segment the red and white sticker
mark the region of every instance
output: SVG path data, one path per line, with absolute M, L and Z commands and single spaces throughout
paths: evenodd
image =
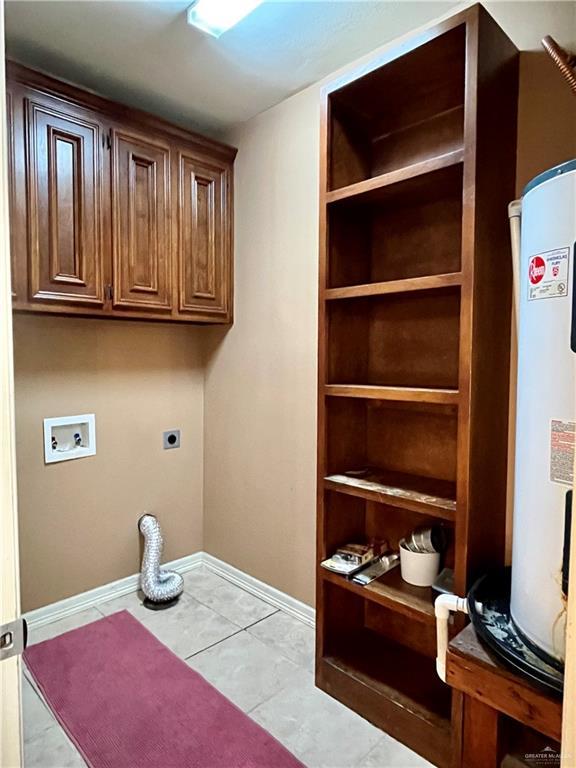
M 568 295 L 569 254 L 570 248 L 561 248 L 534 255 L 530 258 L 528 266 L 528 300 L 563 297 Z
M 550 478 L 551 482 L 569 485 L 573 484 L 574 474 L 573 476 L 575 443 L 575 422 L 571 421 L 565 421 L 558 419 L 552 419 L 550 426 Z

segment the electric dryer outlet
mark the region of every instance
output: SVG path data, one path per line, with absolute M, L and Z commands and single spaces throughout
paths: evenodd
M 163 433 L 163 448 L 167 449 L 180 448 L 180 430 L 169 430 L 164 432 Z

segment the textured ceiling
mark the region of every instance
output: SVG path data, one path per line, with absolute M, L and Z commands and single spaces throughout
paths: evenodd
M 463 4 L 455 2 L 413 2 L 408 0 L 297 2 L 267 1 L 217 41 L 186 25 L 185 10 L 189 2 L 118 2 L 9 0 L 5 3 L 7 55 L 126 103 L 143 108 L 180 123 L 216 132 L 249 118 L 383 44 Z M 576 36 L 576 2 L 502 2 L 485 3 L 520 48 L 536 48 L 540 37 L 549 31 L 565 44 Z
M 455 3 L 445 2 L 266 2 L 218 40 L 208 37 L 186 23 L 185 11 L 190 2 L 133 2 L 49 1 L 31 2 L 16 0 L 6 3 L 6 31 L 8 55 L 107 95 L 178 121 L 216 130 L 244 121 L 367 52 L 447 11 Z

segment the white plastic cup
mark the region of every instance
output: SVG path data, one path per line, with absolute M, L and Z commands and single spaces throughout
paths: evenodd
M 404 581 L 415 586 L 426 587 L 432 586 L 439 572 L 440 564 L 440 553 L 436 552 L 413 552 L 406 548 L 404 538 L 399 542 L 401 575 Z

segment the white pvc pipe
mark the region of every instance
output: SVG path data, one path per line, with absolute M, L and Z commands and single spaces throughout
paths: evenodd
M 435 601 L 435 609 L 437 636 L 437 650 L 436 667 L 437 673 L 443 682 L 446 682 L 446 656 L 448 644 L 448 621 L 451 612 L 459 612 L 468 613 L 467 600 L 452 594 L 441 594 Z
M 515 200 L 508 204 L 508 212 L 510 227 L 512 258 L 513 282 L 513 306 L 516 329 L 519 327 L 519 308 L 520 286 L 520 252 L 521 230 L 521 220 L 522 200 Z

